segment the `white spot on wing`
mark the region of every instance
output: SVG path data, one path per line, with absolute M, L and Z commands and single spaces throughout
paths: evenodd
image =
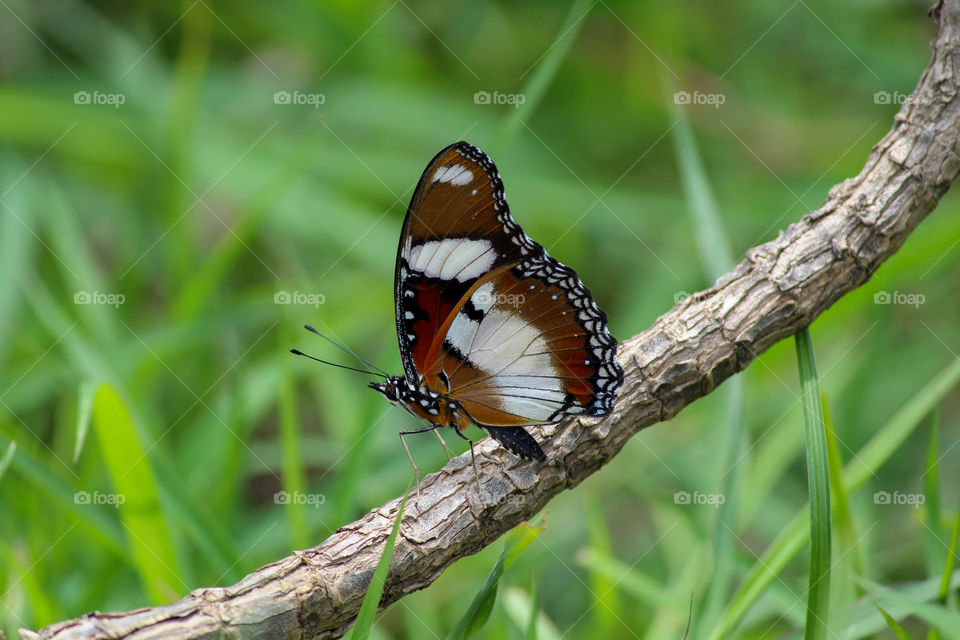
M 432 240 L 420 245 L 411 247 L 407 252 L 407 260 L 412 270 L 422 273 L 426 276 L 448 280 L 455 279 L 461 282 L 475 278 L 487 272 L 496 260 L 497 254 L 489 240 L 473 240 L 462 238 L 447 238 L 442 240 Z
M 487 282 L 478 288 L 471 296 L 470 301 L 476 309 L 482 313 L 488 312 L 493 305 L 497 298 L 496 291 L 493 282 Z
M 441 166 L 434 174 L 431 182 L 447 183 L 459 186 L 467 185 L 473 181 L 473 173 L 463 166 L 458 164 Z

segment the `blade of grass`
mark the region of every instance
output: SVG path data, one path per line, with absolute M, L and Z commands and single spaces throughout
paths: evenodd
M 673 101 L 674 87 L 664 72 L 663 79 L 667 107 L 676 122 L 671 132 L 685 197 L 696 237 L 700 256 L 705 273 L 714 280 L 727 272 L 733 262 L 732 251 L 724 229 L 721 216 L 703 164 L 684 108 Z
M 953 527 L 949 546 L 946 552 L 945 568 L 944 569 L 938 594 L 938 601 L 945 606 L 951 589 L 951 578 L 953 573 L 956 556 L 957 544 L 960 537 L 960 504 L 958 504 Z M 927 640 L 938 640 L 940 636 L 936 628 L 931 627 L 927 636 Z
M 466 640 L 479 631 L 487 621 L 496 599 L 499 583 L 504 572 L 524 550 L 541 534 L 545 527 L 533 525 L 527 522 L 522 522 L 507 535 L 503 548 L 494 566 L 483 585 L 449 637 L 452 640 Z
M 855 525 L 852 518 L 848 493 L 844 482 L 843 463 L 835 427 L 825 393 L 821 393 L 820 398 L 826 432 L 826 443 L 829 460 L 829 479 L 831 491 L 833 516 L 838 530 L 838 536 L 844 544 L 845 554 L 851 557 L 850 562 L 854 574 L 863 575 L 863 562 L 860 548 L 857 544 L 858 538 Z
M 36 238 L 32 229 L 34 212 L 18 190 L 12 187 L 5 187 L 9 191 L 0 202 L 0 273 L 4 274 L 0 281 L 0 336 L 5 336 L 0 342 L 0 367 L 4 362 L 6 352 L 13 341 L 9 338 L 16 334 L 12 329 L 16 320 L 16 315 L 21 309 L 20 296 L 29 296 L 29 292 L 21 291 L 20 284 L 33 261 L 33 255 Z M 4 157 L 3 167 L 5 176 L 17 176 L 22 174 L 22 168 L 18 162 L 7 161 Z
M 400 502 L 392 530 L 385 543 L 384 551 L 372 577 L 353 628 L 350 634 L 350 640 L 365 640 L 369 637 L 383 592 L 393 552 L 394 545 L 412 484 L 411 480 Z
M 916 392 L 906 404 L 898 411 L 890 419 L 850 462 L 844 471 L 844 484 L 851 493 L 863 484 L 889 459 L 932 409 L 960 379 L 960 359 L 956 359 L 948 365 Z M 709 636 L 710 640 L 721 640 L 730 636 L 733 629 L 777 574 L 800 550 L 808 539 L 809 515 L 805 509 L 796 514 L 749 571 L 727 606 L 720 621 Z
M 505 590 L 503 601 L 507 615 L 519 629 L 528 623 L 528 617 L 534 605 L 533 595 L 527 593 L 518 587 L 510 587 Z M 556 625 L 541 608 L 537 608 L 536 619 L 536 640 L 563 640 L 564 636 L 558 630 Z
M 593 619 L 592 630 L 596 637 L 604 638 L 610 637 L 617 624 L 617 620 L 623 617 L 620 612 L 620 599 L 616 579 L 601 571 L 597 571 L 592 563 L 587 562 L 582 565 L 588 570 L 591 597 L 593 604 L 591 609 Z M 590 550 L 605 556 L 612 556 L 612 551 L 609 532 L 600 501 L 592 494 L 587 494 L 584 506 L 584 513 L 588 530 Z
M 940 485 L 938 461 L 940 457 L 939 446 L 939 420 L 938 409 L 936 406 L 930 414 L 930 427 L 924 476 L 927 542 L 926 548 L 927 571 L 930 576 L 938 574 L 945 561 L 940 518 Z
M 160 506 L 155 476 L 124 401 L 111 385 L 104 383 L 98 389 L 93 406 L 93 426 L 117 494 L 114 499 L 118 506 L 128 539 L 132 561 L 151 600 L 156 604 L 166 604 L 186 588 L 180 580 L 169 530 Z
M 97 389 L 96 381 L 89 379 L 81 381 L 78 391 L 76 438 L 75 445 L 73 463 L 76 464 L 79 458 L 89 430 L 92 412 L 94 396 Z
M 105 509 L 91 509 L 89 505 L 78 504 L 75 489 L 68 486 L 48 469 L 48 461 L 35 458 L 27 448 L 18 448 L 16 454 L 10 461 L 10 473 L 16 475 L 19 486 L 30 487 L 35 500 L 39 503 L 60 506 L 79 522 L 81 526 L 89 532 L 95 542 L 120 558 L 126 557 L 126 548 L 121 531 L 113 518 L 107 517 Z M 6 438 L 0 434 L 0 446 L 6 443 Z M 8 449 L 13 445 L 12 441 L 7 445 Z
M 16 441 L 11 441 L 3 455 L 0 459 L 0 481 L 2 481 L 3 477 L 7 470 L 9 468 L 16 450 Z
M 799 366 L 806 439 L 806 452 L 810 514 L 810 529 L 811 543 L 809 581 L 805 635 L 806 640 L 824 640 L 828 634 L 831 543 L 830 489 L 825 428 L 820 391 L 809 330 L 805 328 L 795 335 L 798 362 Z
M 732 577 L 734 540 L 736 528 L 735 519 L 740 508 L 741 485 L 747 458 L 744 454 L 746 439 L 742 417 L 743 379 L 735 375 L 724 392 L 728 403 L 725 429 L 718 430 L 717 451 L 723 452 L 718 461 L 716 492 L 724 497 L 713 522 L 711 531 L 713 567 L 706 596 L 694 635 L 698 638 L 704 629 L 709 629 L 718 617 L 727 598 Z M 732 250 L 685 109 L 671 98 L 676 91 L 671 77 L 661 70 L 661 77 L 667 108 L 674 116 L 676 124 L 671 131 L 678 168 L 681 177 L 692 229 L 697 240 L 698 253 L 703 270 L 709 281 L 713 281 L 725 273 L 733 262 Z
M 852 640 L 862 638 L 873 638 L 885 632 L 888 626 L 882 616 L 878 616 L 875 604 L 878 600 L 875 596 L 866 596 L 848 605 L 845 610 L 839 610 L 834 612 L 835 628 L 844 630 L 840 637 Z M 889 588 L 884 598 L 883 607 L 894 620 L 901 620 L 913 615 L 916 602 L 931 602 L 936 599 L 940 581 L 939 577 L 917 582 L 901 583 Z M 787 634 L 780 640 L 801 640 L 802 629 Z M 867 594 L 868 586 L 861 583 L 860 588 Z M 954 578 L 960 575 L 958 571 Z
M 586 15 L 595 3 L 590 0 L 574 0 L 559 30 L 559 34 L 538 64 L 536 69 L 519 93 L 524 97 L 523 103 L 513 110 L 504 122 L 491 147 L 493 153 L 508 139 L 514 134 L 520 123 L 529 120 L 558 71 L 585 20 Z
M 282 447 L 283 467 L 283 490 L 292 496 L 302 493 L 305 489 L 306 482 L 301 459 L 301 447 L 293 377 L 291 370 L 292 358 L 282 357 L 280 361 L 279 387 L 277 397 Z M 308 505 L 295 499 L 291 499 L 284 504 L 293 544 L 296 549 L 307 548 L 309 536 L 305 512 Z M 292 344 L 292 338 L 288 330 L 278 332 L 281 344 L 278 353 L 284 353 L 283 345 Z
M 533 581 L 530 594 L 530 610 L 529 617 L 525 633 L 525 640 L 537 640 L 537 621 L 539 608 L 537 605 L 537 598 L 536 581 Z
M 849 495 L 843 481 L 843 461 L 838 438 L 826 394 L 821 391 L 820 400 L 825 424 L 831 502 L 831 508 L 837 532 L 837 540 L 839 557 L 832 571 L 831 600 L 831 609 L 837 611 L 846 609 L 848 605 L 864 594 L 855 577 L 864 574 L 863 554 L 849 502 Z
M 897 590 L 871 581 L 864 578 L 859 578 L 865 588 L 874 598 L 891 604 L 900 606 L 905 612 L 903 616 L 916 616 L 931 625 L 936 625 L 947 637 L 956 638 L 956 632 L 960 627 L 960 615 L 936 603 L 931 603 L 921 599 L 912 598 L 907 594 Z
M 312 139 L 305 135 L 290 152 L 289 161 L 278 169 L 265 183 L 231 226 L 231 231 L 224 234 L 215 247 L 207 253 L 207 259 L 195 272 L 189 283 L 179 295 L 173 305 L 172 318 L 182 320 L 195 316 L 199 311 L 216 298 L 216 290 L 222 283 L 230 268 L 244 251 L 248 249 L 248 244 L 281 197 L 301 175 L 301 170 L 313 150 Z
M 599 553 L 596 549 L 586 548 L 577 553 L 576 558 L 577 564 L 585 567 L 590 566 L 595 573 L 605 576 L 609 581 L 617 581 L 623 592 L 635 598 L 638 602 L 657 610 L 675 607 L 676 603 L 669 592 L 665 590 L 660 582 L 631 567 L 607 553 Z
M 874 603 L 875 606 L 884 618 L 887 624 L 896 637 L 900 640 L 913 640 L 912 636 L 878 604 Z

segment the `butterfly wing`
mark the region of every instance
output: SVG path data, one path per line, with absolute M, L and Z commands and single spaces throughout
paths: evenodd
M 441 327 L 476 280 L 498 265 L 517 262 L 539 247 L 523 233 L 510 217 L 504 196 L 503 184 L 493 163 L 483 152 L 465 142 L 458 142 L 442 150 L 427 166 L 416 188 L 402 228 L 395 273 L 395 310 L 400 352 L 406 378 L 417 384 L 421 373 L 428 371 L 427 354 Z
M 484 153 L 462 141 L 441 151 L 428 166 L 419 183 L 405 221 L 397 263 L 396 294 L 398 335 L 407 379 L 418 382 L 423 376 L 430 388 L 445 392 L 459 402 L 479 426 L 510 427 L 555 422 L 567 414 L 604 415 L 610 411 L 623 376 L 615 357 L 616 342 L 607 329 L 605 316 L 575 272 L 552 258 L 515 223 L 509 213 L 497 169 Z
M 510 426 L 553 423 L 570 414 L 603 415 L 611 411 L 623 374 L 615 358 L 616 342 L 606 328 L 606 317 L 573 270 L 542 254 L 494 271 L 479 280 L 448 323 L 442 340 L 436 344 L 437 376 L 449 380 L 449 392 L 479 425 Z

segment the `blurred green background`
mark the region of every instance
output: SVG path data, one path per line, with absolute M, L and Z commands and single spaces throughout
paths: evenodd
M 198 587 L 229 584 L 262 565 L 309 546 L 404 490 L 411 470 L 395 433 L 420 425 L 365 387 L 364 376 L 315 365 L 286 353 L 291 346 L 341 362 L 347 358 L 300 327 L 311 322 L 393 373 L 401 373 L 393 322 L 393 266 L 401 219 L 423 166 L 444 145 L 463 138 L 485 149 L 499 166 L 515 218 L 558 259 L 576 268 L 609 315 L 620 340 L 642 331 L 687 293 L 704 288 L 752 248 L 822 203 L 830 186 L 857 173 L 927 64 L 933 28 L 924 2 L 730 1 L 711 3 L 593 2 L 215 2 L 144 3 L 3 0 L 0 16 L 0 629 L 34 628 L 93 610 L 121 610 L 173 600 Z M 802 625 L 806 587 L 806 542 L 780 564 L 759 558 L 807 501 L 795 347 L 786 340 L 717 392 L 636 437 L 609 466 L 548 506 L 545 531 L 507 572 L 483 638 L 523 637 L 533 610 L 539 638 L 680 638 L 693 600 L 692 637 L 779 638 Z M 837 461 L 857 461 L 872 437 L 890 448 L 846 503 L 850 511 L 835 527 L 833 609 L 838 638 L 881 634 L 882 619 L 870 602 L 886 587 L 901 589 L 883 601 L 911 630 L 926 629 L 903 584 L 930 596 L 943 570 L 958 497 L 958 394 L 947 386 L 928 398 L 934 376 L 958 358 L 960 200 L 950 194 L 893 259 L 811 328 L 823 389 L 837 433 Z M 433 586 L 392 606 L 376 623 L 377 638 L 444 638 L 494 565 L 499 543 L 451 567 Z M 940 408 L 939 419 L 910 420 L 898 440 L 885 431 L 901 408 L 922 401 Z M 446 460 L 432 436 L 409 439 L 420 467 L 438 470 Z M 735 614 L 743 579 L 769 563 L 775 576 Z

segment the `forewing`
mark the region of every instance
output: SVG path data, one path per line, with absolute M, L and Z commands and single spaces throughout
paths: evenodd
M 510 217 L 501 180 L 494 164 L 483 152 L 465 142 L 459 142 L 444 149 L 429 163 L 416 188 L 402 228 L 395 275 L 396 322 L 401 356 L 407 379 L 414 382 L 434 364 L 427 362 L 427 355 L 443 324 L 477 280 L 502 265 L 516 263 L 540 249 Z

